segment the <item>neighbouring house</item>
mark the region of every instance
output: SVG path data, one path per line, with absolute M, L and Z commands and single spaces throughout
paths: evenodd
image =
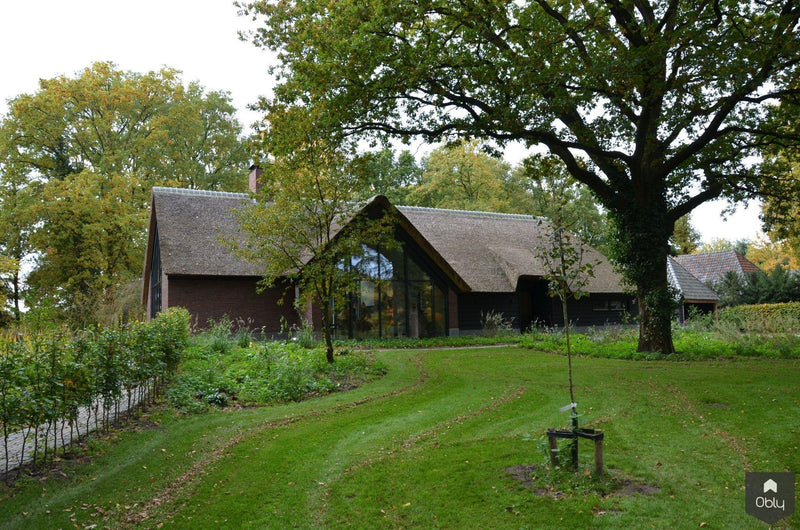
M 668 257 L 667 269 L 669 282 L 676 291 L 679 303 L 677 311 L 678 321 L 684 323 L 691 313 L 696 311 L 701 314 L 716 313 L 719 296 L 710 288 L 696 277 L 673 257 Z
M 720 280 L 729 272 L 733 272 L 741 276 L 754 272 L 763 272 L 760 268 L 733 249 L 707 253 L 691 254 L 675 256 L 675 260 L 679 263 L 701 282 L 713 284 Z
M 354 288 L 347 306 L 335 308 L 335 337 L 419 337 L 479 333 L 482 328 L 482 316 L 490 312 L 499 313 L 517 329 L 523 330 L 534 324 L 563 325 L 561 305 L 549 296 L 544 267 L 537 257 L 537 247 L 543 243 L 547 225 L 530 216 L 396 206 L 380 195 L 363 207 L 391 209 L 397 217 L 396 239 L 403 244 L 393 251 L 374 249 L 368 257 L 373 262 L 369 274 Z M 251 327 L 275 335 L 306 320 L 318 329 L 319 319 L 312 307 L 299 316 L 294 306 L 299 294 L 290 283 L 256 292 L 261 273 L 258 267 L 235 256 L 224 241 L 240 237 L 235 211 L 253 200 L 251 195 L 154 187 L 143 281 L 143 298 L 150 318 L 166 307 L 180 306 L 188 309 L 199 327 L 224 317 L 245 321 Z M 587 249 L 587 258 L 599 262 L 586 289 L 590 296 L 569 303 L 569 318 L 574 324 L 584 326 L 623 322 L 628 315 L 637 311 L 631 295 L 624 293 L 619 275 L 604 256 L 592 249 Z

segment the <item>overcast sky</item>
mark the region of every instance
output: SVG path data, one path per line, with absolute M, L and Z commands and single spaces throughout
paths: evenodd
M 238 16 L 232 0 L 0 0 L 0 62 L 0 115 L 6 112 L 6 101 L 20 94 L 36 92 L 39 78 L 49 78 L 61 75 L 73 76 L 96 61 L 112 61 L 124 70 L 147 72 L 167 66 L 182 71 L 184 82 L 199 81 L 207 90 L 228 90 L 237 109 L 240 122 L 247 128 L 257 119 L 257 115 L 247 110 L 246 106 L 269 92 L 270 80 L 267 70 L 270 60 L 270 54 L 238 39 L 237 31 L 253 28 L 248 18 Z M 725 222 L 720 217 L 721 205 L 709 204 L 696 209 L 692 216 L 692 223 L 701 233 L 706 243 L 717 237 L 732 240 L 755 239 L 761 233 L 757 206 L 737 212 Z M 517 150 L 508 157 L 514 162 L 519 155 Z

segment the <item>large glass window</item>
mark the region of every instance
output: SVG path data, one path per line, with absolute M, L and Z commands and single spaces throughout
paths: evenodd
M 156 224 L 154 231 L 154 235 L 153 252 L 151 258 L 150 278 L 151 302 L 150 318 L 154 318 L 162 309 L 162 267 L 160 255 L 160 243 L 158 235 L 158 228 Z
M 361 277 L 352 290 L 346 307 L 337 308 L 335 325 L 337 338 L 420 337 L 446 335 L 446 289 L 415 259 L 403 249 L 381 250 L 367 249 L 364 256 L 352 259 L 350 265 Z

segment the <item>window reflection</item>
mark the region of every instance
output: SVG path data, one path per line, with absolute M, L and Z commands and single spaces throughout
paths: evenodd
M 433 280 L 431 274 L 403 249 L 381 250 L 366 248 L 363 256 L 351 259 L 349 265 L 361 278 L 354 286 L 347 304 L 336 311 L 335 332 L 336 338 L 424 337 L 446 335 L 446 310 L 445 289 Z

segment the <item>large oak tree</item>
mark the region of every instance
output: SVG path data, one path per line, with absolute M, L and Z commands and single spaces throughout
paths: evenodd
M 493 0 L 277 0 L 244 2 L 241 10 L 265 22 L 251 37 L 256 45 L 277 50 L 280 63 L 274 71 L 279 80 L 272 99 L 262 101 L 262 108 L 269 113 L 269 133 L 275 147 L 287 148 L 298 134 L 293 124 L 297 116 L 314 115 L 314 133 L 353 138 L 367 136 L 420 136 L 431 141 L 475 137 L 547 146 L 577 180 L 590 187 L 613 219 L 616 229 L 611 248 L 641 302 L 639 350 L 673 352 L 670 323 L 672 300 L 668 292 L 665 264 L 675 221 L 704 202 L 716 198 L 744 199 L 758 190 L 758 176 L 747 163 L 748 156 L 781 134 L 765 117 L 767 106 L 798 95 L 792 87 L 800 61 L 800 4 L 795 0 L 544 0 L 504 2 Z

